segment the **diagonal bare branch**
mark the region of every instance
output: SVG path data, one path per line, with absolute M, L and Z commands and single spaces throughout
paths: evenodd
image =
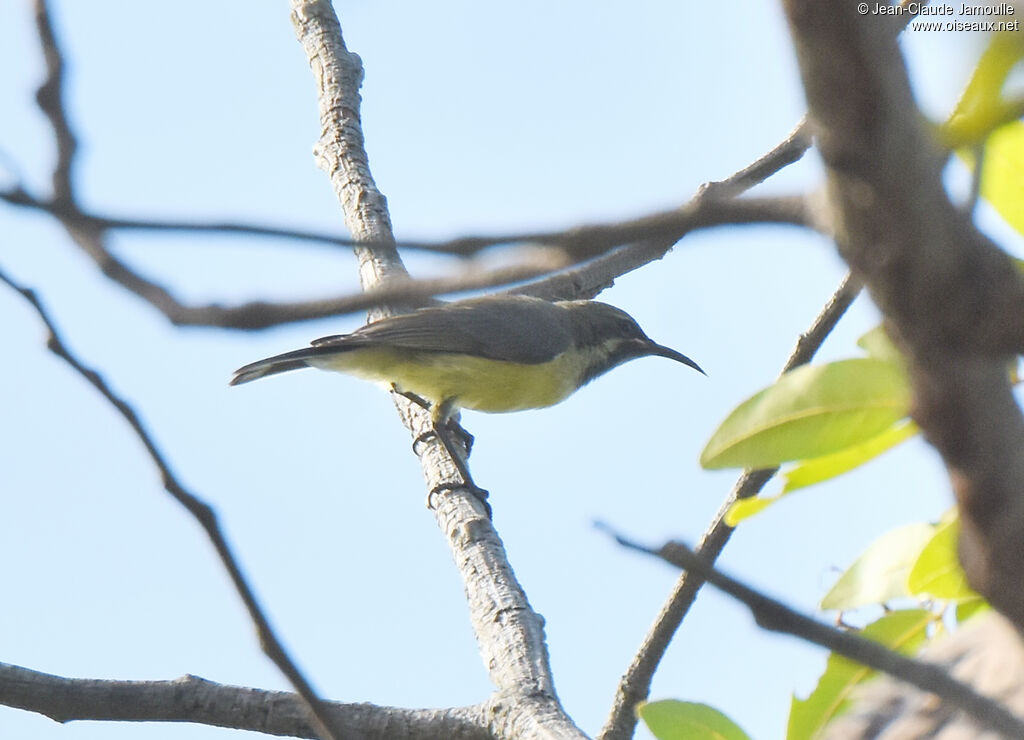
M 543 632 L 543 620 L 531 607 L 514 575 L 501 542 L 479 500 L 464 488 L 453 463 L 436 438 L 417 447 L 429 491 L 448 493 L 430 497 L 438 525 L 444 533 L 465 586 L 471 621 L 485 666 L 499 693 L 488 725 L 496 737 L 537 738 L 578 738 L 583 737 L 559 704 L 554 688 Z M 373 288 L 406 275 L 395 248 L 385 200 L 378 190 L 369 171 L 359 117 L 362 68 L 359 58 L 345 47 L 338 18 L 327 0 L 291 0 L 293 26 L 314 74 L 320 111 L 321 137 L 314 150 L 320 167 L 329 175 L 350 232 L 357 240 L 374 244 L 356 248 L 363 288 Z M 430 425 L 425 410 L 396 394 L 395 407 L 414 437 L 421 437 Z
M 745 192 L 777 172 L 800 159 L 810 146 L 810 136 L 806 121 L 802 120 L 783 141 L 753 163 L 723 180 L 704 184 L 687 204 L 674 211 L 681 227 L 669 234 L 652 231 L 645 234 L 631 233 L 614 243 L 622 247 L 609 246 L 605 253 L 578 267 L 543 278 L 511 291 L 550 299 L 591 298 L 614 283 L 614 279 L 663 257 L 684 234 L 696 228 L 724 224 L 774 223 L 804 226 L 822 232 L 827 231 L 827 224 L 814 210 L 807 195 L 772 198 L 738 198 Z M 713 216 L 706 222 L 701 220 L 719 212 L 723 208 L 734 220 L 718 220 Z M 652 218 L 666 217 L 655 214 Z
M 69 207 L 74 202 L 73 191 L 73 179 L 77 150 L 77 140 L 68 120 L 63 98 L 65 78 L 65 65 L 62 53 L 57 42 L 50 13 L 46 0 L 35 0 L 34 5 L 35 20 L 46 67 L 46 77 L 36 93 L 37 103 L 53 129 L 57 152 L 57 158 L 52 177 L 53 200 Z
M 690 231 L 710 226 L 767 223 L 798 225 L 822 231 L 824 227 L 804 196 L 786 196 L 771 198 L 728 198 L 720 200 L 704 196 L 699 192 L 690 202 L 667 217 L 657 215 L 673 226 L 663 232 L 653 228 L 643 234 L 635 233 L 626 237 L 641 236 L 640 240 L 613 249 L 582 264 L 512 289 L 511 293 L 531 295 L 552 300 L 591 298 L 612 285 L 615 279 L 665 256 L 682 237 Z
M 433 295 L 496 287 L 543 276 L 547 277 L 514 291 L 555 299 L 590 298 L 623 274 L 663 256 L 686 232 L 710 226 L 743 223 L 779 223 L 815 227 L 817 222 L 811 216 L 802 197 L 738 200 L 732 198 L 802 156 L 809 143 L 805 126 L 798 126 L 779 146 L 725 183 L 709 183 L 684 207 L 617 223 L 585 225 L 565 230 L 464 237 L 439 243 L 408 241 L 400 246 L 466 256 L 494 246 L 515 244 L 538 245 L 555 250 L 539 261 L 535 249 L 526 260 L 490 270 L 474 270 L 445 279 L 412 284 L 403 267 L 389 277 L 401 280 L 401 285 L 377 285 L 374 298 L 351 296 L 285 303 L 254 301 L 230 307 L 218 304 L 190 305 L 182 302 L 171 288 L 144 275 L 109 250 L 109 229 L 156 229 L 168 231 L 207 231 L 285 237 L 303 241 L 355 246 L 358 255 L 391 253 L 397 246 L 387 218 L 386 203 L 378 191 L 367 203 L 343 200 L 353 215 L 348 222 L 352 240 L 314 232 L 232 223 L 197 223 L 117 218 L 84 213 L 73 197 L 71 177 L 76 145 L 63 102 L 63 62 L 44 0 L 37 0 L 37 24 L 49 74 L 38 95 L 39 105 L 51 123 L 59 154 L 54 174 L 54 197 L 48 201 L 36 198 L 18 186 L 0 193 L 0 201 L 51 213 L 106 276 L 158 309 L 176 326 L 209 326 L 250 330 L 343 314 L 364 308 L 378 309 L 382 300 L 417 306 Z M 322 138 L 316 149 L 341 198 L 352 198 L 360 182 L 371 181 L 365 155 L 349 155 L 352 165 L 344 168 L 345 160 L 331 155 L 337 138 Z M 321 110 L 321 116 L 338 116 L 344 125 L 338 129 L 354 139 L 357 154 L 363 151 L 357 116 L 345 116 L 343 109 Z M 355 176 L 349 184 L 338 179 L 342 174 Z M 361 272 L 373 263 L 360 257 Z M 386 225 L 387 229 L 368 228 L 376 221 Z
M 697 193 L 701 197 L 719 199 L 738 196 L 765 180 L 783 168 L 800 160 L 812 145 L 812 135 L 805 115 L 783 141 L 749 165 L 733 174 L 725 180 L 706 183 Z
M 61 339 L 56 327 L 33 291 L 20 286 L 0 269 L 0 281 L 19 293 L 31 304 L 49 332 L 46 346 L 93 386 L 118 411 L 135 433 L 160 472 L 165 490 L 194 517 L 206 533 L 229 575 L 255 626 L 263 650 L 296 689 L 312 713 L 312 722 L 320 737 L 341 740 L 340 735 L 327 729 L 330 720 L 323 704 L 288 654 L 272 629 L 222 531 L 215 512 L 207 503 L 185 488 L 175 475 L 165 457 L 131 405 L 116 394 L 98 373 L 82 364 L 70 351 Z
M 602 740 L 614 740 L 631 737 L 636 723 L 633 707 L 648 696 L 653 676 L 669 644 L 692 605 L 704 580 L 699 574 L 687 571 L 681 575 L 617 688 L 612 711 L 599 735 Z M 781 373 L 809 362 L 860 292 L 860 284 L 848 274 L 814 320 L 808 330 L 800 336 Z M 729 541 L 734 530 L 725 521 L 725 514 L 735 501 L 756 495 L 778 471 L 774 469 L 748 470 L 741 474 L 700 540 L 697 551 L 709 564 L 713 564 Z
M 1024 737 L 1024 721 L 1013 714 L 1001 703 L 977 692 L 972 687 L 953 678 L 945 668 L 899 654 L 855 633 L 824 624 L 797 612 L 784 604 L 719 571 L 705 558 L 679 542 L 669 542 L 657 549 L 648 548 L 612 532 L 612 536 L 623 546 L 653 555 L 692 574 L 742 603 L 750 610 L 759 626 L 767 630 L 793 635 L 876 670 L 898 678 L 936 696 L 968 714 L 980 725 L 1012 737 Z

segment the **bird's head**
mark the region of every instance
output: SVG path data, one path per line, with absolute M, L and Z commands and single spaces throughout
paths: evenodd
M 632 317 L 616 307 L 596 301 L 582 300 L 561 303 L 570 313 L 574 343 L 577 348 L 589 351 L 593 359 L 586 371 L 583 383 L 627 361 L 644 356 L 660 356 L 682 363 L 704 374 L 703 370 L 692 360 L 678 351 L 656 343 L 647 336 Z

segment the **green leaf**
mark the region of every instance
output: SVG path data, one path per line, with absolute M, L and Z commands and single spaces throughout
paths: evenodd
M 737 407 L 717 429 L 701 453 L 700 462 L 707 469 L 735 467 L 763 468 L 776 466 L 782 462 L 816 457 L 833 453 L 871 438 L 907 414 L 909 407 L 909 389 L 903 370 L 894 364 L 873 358 L 845 360 L 817 366 L 803 366 L 783 375 L 775 384 L 761 391 Z
M 985 143 L 981 174 L 980 193 L 1012 228 L 1024 234 L 1024 204 L 1020 195 L 1024 186 L 1024 122 L 1014 121 L 1020 108 L 1020 100 L 1007 101 L 1003 95 L 1003 88 L 1010 73 L 1024 58 L 1024 38 L 1018 33 L 1001 33 L 993 35 L 955 109 L 940 131 L 945 145 L 959 149 L 958 154 L 971 168 L 978 166 L 970 146 Z
M 660 740 L 750 740 L 749 736 L 736 724 L 721 712 L 704 704 L 671 700 L 638 704 L 637 714 L 646 724 L 651 732 Z
M 911 421 L 907 420 L 896 424 L 866 441 L 832 454 L 799 462 L 784 473 L 783 494 L 841 475 L 865 463 L 918 433 L 918 427 Z
M 734 501 L 726 511 L 724 518 L 725 523 L 731 527 L 735 527 L 740 522 L 758 513 L 781 498 L 780 494 L 775 496 L 763 496 L 751 497 Z
M 872 357 L 902 366 L 905 361 L 902 354 L 892 342 L 883 326 L 878 325 L 858 338 L 857 345 L 864 350 Z
M 985 149 L 980 189 L 981 195 L 999 214 L 1007 223 L 1019 233 L 1024 233 L 1024 156 L 1024 123 L 1017 121 L 998 129 L 989 137 Z
M 827 660 L 826 667 L 816 687 L 804 701 L 793 696 L 786 736 L 787 740 L 809 740 L 818 736 L 829 721 L 841 714 L 846 708 L 851 691 L 858 685 L 876 674 L 871 669 L 832 653 Z M 937 618 L 928 611 L 915 609 L 892 612 L 861 630 L 860 635 L 880 643 L 893 650 L 906 654 L 913 653 L 926 637 L 926 627 Z
M 955 518 L 940 525 L 931 538 L 922 549 L 909 574 L 907 584 L 910 593 L 914 595 L 956 601 L 964 601 L 981 597 L 968 586 L 957 556 L 957 543 L 959 527 L 959 519 Z
M 992 34 L 988 45 L 982 54 L 969 82 L 949 119 L 942 128 L 942 137 L 946 146 L 959 147 L 980 142 L 992 131 L 1007 121 L 1015 107 L 1014 103 L 1003 100 L 1002 90 L 1008 75 L 1024 56 L 1024 41 L 1018 32 Z
M 900 422 L 865 442 L 833 454 L 798 462 L 782 474 L 784 484 L 781 492 L 777 495 L 752 497 L 733 502 L 727 510 L 724 517 L 725 523 L 734 528 L 742 521 L 757 514 L 794 491 L 842 474 L 872 459 L 917 433 L 918 427 L 911 421 Z
M 907 576 L 925 544 L 932 538 L 937 527 L 924 523 L 917 523 L 897 528 L 885 533 L 872 543 L 841 576 L 821 601 L 820 608 L 845 610 L 868 604 L 878 604 L 908 595 Z

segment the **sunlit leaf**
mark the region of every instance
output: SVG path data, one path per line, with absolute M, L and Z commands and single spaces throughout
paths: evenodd
M 908 595 L 907 578 L 911 568 L 926 543 L 933 537 L 936 527 L 925 523 L 918 523 L 897 528 L 883 534 L 871 544 L 841 576 L 821 601 L 820 608 L 846 610 L 868 604 L 879 604 Z
M 907 414 L 909 406 L 909 389 L 903 370 L 894 364 L 873 358 L 860 358 L 840 361 L 818 366 L 803 366 L 783 375 L 775 384 L 761 391 L 737 407 L 716 430 L 702 452 L 700 462 L 706 468 L 748 467 L 755 468 L 771 467 L 787 461 L 817 457 L 835 452 L 870 439 Z
M 1024 41 L 1019 33 L 1013 32 L 991 34 L 989 43 L 982 55 L 962 95 L 949 119 L 942 128 L 942 137 L 946 146 L 959 147 L 980 142 L 992 131 L 1007 121 L 1014 107 L 1013 103 L 1005 101 L 1002 92 L 1006 80 L 1010 72 L 1024 57 Z
M 825 670 L 811 694 L 803 700 L 792 697 L 786 740 L 809 740 L 817 736 L 829 721 L 840 715 L 846 708 L 851 691 L 859 684 L 876 674 L 871 669 L 832 653 L 828 658 Z M 861 635 L 880 643 L 893 650 L 906 654 L 913 653 L 926 637 L 926 628 L 937 618 L 927 610 L 900 610 L 887 614 L 861 631 Z
M 961 601 L 980 598 L 968 585 L 957 556 L 957 543 L 959 528 L 959 519 L 952 519 L 939 526 L 927 544 L 923 547 L 908 576 L 907 586 L 911 594 L 955 601 Z
M 796 463 L 782 474 L 783 488 L 779 494 L 771 496 L 758 496 L 734 501 L 727 510 L 724 518 L 727 525 L 735 527 L 740 522 L 759 513 L 792 492 L 839 475 L 865 463 L 917 433 L 918 428 L 912 421 L 900 422 L 867 441 L 833 454 Z
M 1019 233 L 1024 233 L 1024 149 L 1024 123 L 1017 121 L 997 129 L 988 139 L 985 149 L 980 189 L 981 195 L 999 214 L 1005 221 Z
M 637 714 L 645 723 L 650 731 L 660 740 L 750 740 L 749 736 L 735 723 L 721 712 L 705 704 L 670 700 L 638 704 Z
M 1009 32 L 993 34 L 949 120 L 941 128 L 941 137 L 945 145 L 958 149 L 959 156 L 972 168 L 978 167 L 972 146 L 984 143 L 984 158 L 981 164 L 980 193 L 1012 228 L 1024 234 L 1024 204 L 1021 197 L 1024 187 L 1024 123 L 1012 119 L 1020 116 L 1021 100 L 1005 100 L 1003 90 L 1008 75 L 1024 56 L 1024 35 Z
M 758 496 L 738 500 L 732 503 L 726 511 L 724 518 L 725 523 L 734 528 L 740 522 L 758 513 L 772 504 L 781 498 L 781 496 Z
M 861 443 L 832 454 L 797 463 L 784 473 L 783 493 L 787 493 L 840 475 L 865 463 L 916 434 L 919 428 L 910 420 L 898 422 L 881 433 Z

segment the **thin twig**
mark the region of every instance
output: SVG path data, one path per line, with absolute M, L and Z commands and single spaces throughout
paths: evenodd
M 342 740 L 340 735 L 328 729 L 332 721 L 323 702 L 289 656 L 270 625 L 244 575 L 221 529 L 215 512 L 208 504 L 186 489 L 177 479 L 153 438 L 129 403 L 116 394 L 98 373 L 82 364 L 70 351 L 61 339 L 55 325 L 33 291 L 22 287 L 0 270 L 0 281 L 21 294 L 33 307 L 48 330 L 47 348 L 65 361 L 115 407 L 135 433 L 160 472 L 165 490 L 197 520 L 209 538 L 229 575 L 255 626 L 263 650 L 290 682 L 308 706 L 312 714 L 311 721 L 319 736 L 324 739 Z
M 34 6 L 36 26 L 45 60 L 46 76 L 36 93 L 37 103 L 53 129 L 57 152 L 57 157 L 52 176 L 53 198 L 55 202 L 70 205 L 73 201 L 73 173 L 77 151 L 77 142 L 68 120 L 63 100 L 65 78 L 63 57 L 56 39 L 51 18 L 46 0 L 36 0 Z
M 735 173 L 725 180 L 705 183 L 698 191 L 698 197 L 719 199 L 737 196 L 757 185 L 781 169 L 800 160 L 813 143 L 806 114 L 781 143 L 751 164 Z
M 942 667 L 901 655 L 855 633 L 838 629 L 801 614 L 782 603 L 719 571 L 705 558 L 678 541 L 669 542 L 657 549 L 646 547 L 616 533 L 606 526 L 601 526 L 622 546 L 655 556 L 694 575 L 747 606 L 759 626 L 767 630 L 792 635 L 822 647 L 875 670 L 884 672 L 936 696 L 970 715 L 974 721 L 1009 737 L 1024 738 L 1024 722 L 999 702 L 977 692 L 970 686 L 955 679 Z
M 736 195 L 801 157 L 807 146 L 806 126 L 798 126 L 776 149 L 724 182 L 708 184 L 684 207 L 611 224 L 584 225 L 564 230 L 463 237 L 443 242 L 395 241 L 382 198 L 351 202 L 349 228 L 354 237 L 348 239 L 316 232 L 225 222 L 192 223 L 167 220 L 121 218 L 83 213 L 72 197 L 70 174 L 76 147 L 63 104 L 63 63 L 43 1 L 38 2 L 40 34 L 49 73 L 38 100 L 53 129 L 60 155 L 54 178 L 55 197 L 48 201 L 36 198 L 19 185 L 0 193 L 5 202 L 48 212 L 59 220 L 77 245 L 95 262 L 103 274 L 158 309 L 175 325 L 257 330 L 283 324 L 327 317 L 368 308 L 379 310 L 380 305 L 366 295 L 282 303 L 254 301 L 234 306 L 184 304 L 167 286 L 147 278 L 109 250 L 107 232 L 111 229 L 127 229 L 247 234 L 355 247 L 358 254 L 386 254 L 398 246 L 466 257 L 493 246 L 520 244 L 553 248 L 546 263 L 536 264 L 536 250 L 527 262 L 414 285 L 396 256 L 386 276 L 401 285 L 376 286 L 376 299 L 417 306 L 433 295 L 491 288 L 534 278 L 513 292 L 558 299 L 591 298 L 620 276 L 664 255 L 683 236 L 694 229 L 726 224 L 779 223 L 815 227 L 802 196 L 743 200 L 720 197 L 725 193 Z M 348 199 L 354 184 L 370 180 L 364 155 L 351 170 L 353 180 L 338 182 L 338 192 Z M 378 264 L 363 275 L 376 274 L 383 261 L 362 259 L 363 268 Z M 317 145 L 321 158 L 331 151 L 331 141 L 323 140 Z M 388 227 L 368 229 L 372 216 Z M 356 130 L 359 146 L 361 152 L 361 132 Z
M 733 198 L 719 199 L 702 196 L 699 192 L 686 205 L 672 212 L 645 217 L 643 224 L 635 222 L 611 241 L 625 246 L 609 249 L 580 265 L 531 282 L 510 292 L 552 299 L 590 298 L 612 285 L 616 278 L 664 257 L 683 236 L 696 229 L 723 225 L 776 224 L 796 225 L 822 231 L 820 220 L 809 205 L 810 199 L 804 195 L 757 198 Z
M 535 280 L 509 292 L 559 299 L 591 298 L 620 276 L 664 255 L 685 234 L 698 229 L 726 225 L 780 224 L 819 228 L 802 195 L 741 199 L 719 199 L 699 195 L 684 207 L 620 222 L 579 226 L 567 230 L 459 238 L 443 242 L 408 241 L 375 243 L 320 233 L 236 223 L 203 223 L 124 219 L 83 213 L 75 207 L 37 200 L 19 187 L 0 193 L 0 200 L 50 213 L 60 219 L 77 243 L 92 257 L 106 275 L 161 311 L 175 325 L 255 330 L 369 309 L 388 303 L 420 304 L 430 297 L 473 290 L 494 289 L 526 280 Z M 253 301 L 233 306 L 184 304 L 167 288 L 149 280 L 110 253 L 105 246 L 105 230 L 128 229 L 251 234 L 366 248 L 398 246 L 466 257 L 491 246 L 524 245 L 525 255 L 510 263 L 489 270 L 470 266 L 464 271 L 444 278 L 416 280 L 395 275 L 388 284 L 357 294 L 299 302 Z M 639 241 L 642 248 L 618 247 Z
M 624 244 L 655 237 L 678 238 L 690 230 L 701 227 L 742 223 L 784 223 L 796 225 L 809 225 L 796 199 L 783 197 L 761 199 L 715 206 L 707 203 L 698 209 L 686 206 L 617 222 L 582 225 L 563 230 L 526 232 L 460 237 L 445 241 L 407 240 L 384 241 L 379 244 L 467 258 L 492 247 L 521 245 L 553 247 L 576 262 L 592 258 Z M 84 212 L 74 205 L 54 200 L 44 200 L 32 195 L 20 184 L 0 192 L 0 199 L 8 204 L 40 211 L 96 231 L 121 230 L 230 234 L 284 239 L 335 246 L 379 246 L 378 244 L 323 232 L 236 222 L 214 221 L 194 221 L 148 218 L 127 218 Z M 703 187 L 709 188 L 719 183 L 711 183 Z
M 745 218 L 739 218 L 729 223 L 787 223 L 822 230 L 820 220 L 808 205 L 809 199 L 806 195 L 769 199 L 741 199 L 737 197 L 773 174 L 799 160 L 807 150 L 810 139 L 809 127 L 805 116 L 779 145 L 753 163 L 723 180 L 702 185 L 690 201 L 676 212 L 700 212 L 712 203 L 722 207 L 763 211 L 755 215 L 749 212 Z M 510 292 L 552 299 L 590 298 L 612 285 L 616 278 L 662 257 L 689 231 L 700 225 L 717 225 L 713 223 L 692 224 L 669 235 L 648 233 L 645 238 L 607 252 L 578 267 L 529 283 Z M 612 710 L 629 713 L 630 721 L 635 724 L 631 709 Z

